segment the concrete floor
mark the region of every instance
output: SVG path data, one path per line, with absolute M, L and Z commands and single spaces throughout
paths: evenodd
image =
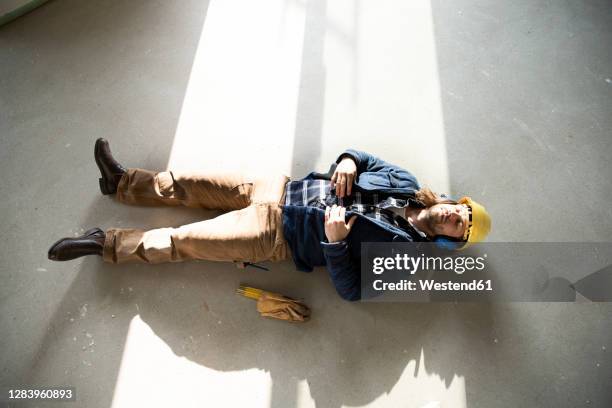
M 64 264 L 46 260 L 47 247 L 60 236 L 75 235 L 90 227 L 179 225 L 215 215 L 194 210 L 126 207 L 100 195 L 92 152 L 95 138 L 108 137 L 119 160 L 130 167 L 224 169 L 248 171 L 282 171 L 299 178 L 312 169 L 323 171 L 344 147 L 361 148 L 409 168 L 435 190 L 469 194 L 483 201 L 494 217 L 493 241 L 611 241 L 612 73 L 612 5 L 605 1 L 428 2 L 238 1 L 55 0 L 0 29 L 0 85 L 1 191 L 0 384 L 75 385 L 79 401 L 70 407 L 254 406 L 259 407 L 612 407 L 612 305 L 603 303 L 473 304 L 350 304 L 337 297 L 323 268 L 311 274 L 297 273 L 290 262 L 272 265 L 271 271 L 239 270 L 228 264 L 202 263 L 150 266 L 111 266 L 93 257 Z M 232 293 L 241 281 L 306 299 L 313 310 L 313 320 L 304 326 L 259 319 L 251 302 Z

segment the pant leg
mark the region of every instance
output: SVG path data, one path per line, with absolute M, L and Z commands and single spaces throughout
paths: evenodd
M 118 184 L 116 198 L 123 203 L 135 205 L 183 205 L 189 207 L 209 209 L 230 210 L 241 209 L 251 204 L 251 197 L 255 180 L 239 173 L 220 173 L 216 174 L 201 172 L 177 172 L 171 171 L 157 172 L 135 168 L 130 168 L 122 177 Z
M 251 205 L 246 208 L 229 212 L 212 219 L 191 224 L 176 228 L 164 228 L 147 231 L 135 229 L 109 229 L 106 233 L 103 255 L 105 261 L 114 263 L 135 262 L 153 263 L 176 262 L 192 260 L 229 261 L 240 261 L 257 262 L 266 260 L 279 261 L 288 258 L 288 246 L 283 234 L 281 205 L 277 203 L 261 203 Z

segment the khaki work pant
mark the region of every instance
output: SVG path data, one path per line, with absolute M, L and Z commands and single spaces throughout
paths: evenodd
M 136 168 L 127 170 L 118 184 L 116 199 L 125 204 L 153 206 L 158 205 L 183 206 L 207 209 L 229 211 L 215 218 L 175 228 L 163 228 L 148 230 L 115 228 L 107 230 L 102 259 L 112 263 L 135 262 L 156 263 L 195 260 L 257 262 L 266 260 L 277 261 L 287 259 L 289 249 L 283 233 L 281 205 L 284 201 L 285 185 L 290 180 L 288 176 L 250 177 L 239 174 L 212 174 L 193 172 L 154 172 Z

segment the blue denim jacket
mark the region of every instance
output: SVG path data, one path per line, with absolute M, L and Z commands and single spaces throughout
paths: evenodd
M 372 219 L 351 211 L 346 212 L 347 221 L 353 215 L 359 216 L 346 239 L 335 243 L 328 243 L 324 232 L 324 210 L 315 207 L 293 206 L 283 206 L 283 225 L 285 237 L 289 244 L 296 268 L 305 272 L 311 272 L 315 266 L 326 266 L 331 279 L 339 295 L 346 300 L 354 301 L 361 299 L 361 277 L 360 264 L 362 242 L 402 242 L 423 241 L 422 237 L 414 230 L 404 230 L 380 220 Z M 348 148 L 338 158 L 327 174 L 312 172 L 303 179 L 330 179 L 338 163 L 345 157 L 350 157 L 355 161 L 357 168 L 357 177 L 352 191 L 363 191 L 392 194 L 395 198 L 414 199 L 414 193 L 420 188 L 417 179 L 409 172 L 397 166 L 388 163 L 368 153 Z

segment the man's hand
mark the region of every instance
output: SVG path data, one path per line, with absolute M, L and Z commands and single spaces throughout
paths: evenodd
M 337 166 L 334 173 L 331 178 L 331 186 L 332 190 L 336 185 L 336 195 L 341 198 L 350 195 L 352 191 L 352 186 L 357 174 L 357 168 L 354 160 L 346 156 Z
M 357 218 L 355 214 L 346 224 L 345 220 L 346 208 L 338 206 L 334 204 L 332 207 L 326 207 L 325 216 L 325 233 L 329 243 L 341 241 L 345 239 L 349 233 L 353 225 Z

